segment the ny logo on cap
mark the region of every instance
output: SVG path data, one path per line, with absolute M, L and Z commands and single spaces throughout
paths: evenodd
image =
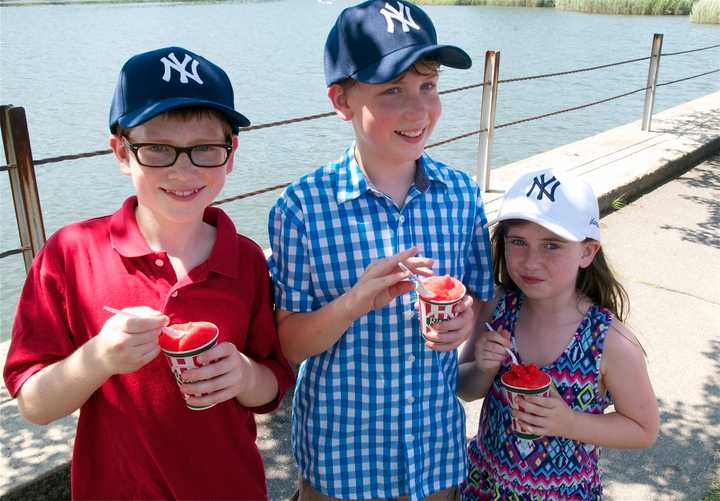
M 173 52 L 172 52 L 167 55 L 169 56 L 160 59 L 164 66 L 164 73 L 162 79 L 168 83 L 171 79 L 172 69 L 176 70 L 179 74 L 180 83 L 186 84 L 189 82 L 188 78 L 191 78 L 202 86 L 203 82 L 197 72 L 199 62 L 186 54 L 181 64 Z M 186 68 L 190 61 L 192 61 L 191 70 L 189 73 Z
M 554 176 L 547 181 L 545 181 L 545 173 L 540 175 L 533 178 L 533 184 L 530 189 L 526 194 L 527 197 L 530 197 L 533 192 L 535 187 L 538 186 L 539 192 L 537 196 L 537 200 L 541 200 L 545 194 L 553 203 L 555 200 L 555 190 L 559 187 L 561 183 Z M 548 187 L 551 183 L 555 183 L 550 187 L 550 191 L 548 191 Z
M 420 28 L 414 21 L 411 15 L 409 7 L 398 1 L 398 9 L 393 8 L 389 3 L 385 3 L 385 6 L 379 11 L 385 18 L 387 25 L 387 33 L 394 33 L 394 20 L 400 21 L 403 32 L 408 32 L 410 27 L 420 31 Z

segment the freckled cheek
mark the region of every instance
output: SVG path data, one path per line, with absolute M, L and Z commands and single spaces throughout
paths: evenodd
M 505 258 L 509 268 L 513 270 L 522 264 L 525 258 L 524 253 L 519 250 L 510 248 L 506 248 L 505 254 Z

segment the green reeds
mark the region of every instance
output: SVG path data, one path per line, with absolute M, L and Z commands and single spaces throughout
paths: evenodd
M 425 5 L 465 5 L 488 6 L 523 7 L 555 7 L 555 0 L 413 0 L 413 3 Z
M 690 17 L 691 22 L 697 23 L 714 24 L 720 24 L 720 0 L 698 0 L 693 5 Z
M 634 15 L 685 15 L 689 14 L 692 6 L 692 0 L 556 0 L 556 8 L 563 10 L 607 14 Z M 718 2 L 718 0 L 706 0 L 711 1 Z

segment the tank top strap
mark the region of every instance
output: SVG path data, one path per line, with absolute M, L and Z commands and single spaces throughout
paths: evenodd
M 514 332 L 515 324 L 517 320 L 519 311 L 521 304 L 522 295 L 518 292 L 508 291 L 499 299 L 494 311 L 490 325 L 496 330 L 503 328 L 510 332 Z

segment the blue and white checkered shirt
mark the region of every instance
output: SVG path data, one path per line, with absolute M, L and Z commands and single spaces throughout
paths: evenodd
M 409 497 L 416 501 L 435 492 L 458 484 L 465 478 L 465 415 L 456 395 L 457 352 L 442 353 L 426 349 L 421 334 L 414 291 L 356 320 L 331 349 L 305 360 L 300 368 L 293 405 L 292 434 L 293 453 L 303 476 L 317 489 L 331 497 L 356 499 Z M 418 255 L 434 258 L 434 274 L 447 274 L 461 278 L 470 293 L 484 300 L 493 296 L 491 261 L 484 209 L 478 187 L 469 176 L 423 156 L 418 160 L 415 182 L 401 208 L 372 186 L 355 160 L 353 144 L 338 162 L 326 165 L 289 186 L 270 211 L 269 232 L 273 254 L 270 261 L 278 307 L 295 313 L 317 310 L 350 289 L 371 262 L 417 245 Z

